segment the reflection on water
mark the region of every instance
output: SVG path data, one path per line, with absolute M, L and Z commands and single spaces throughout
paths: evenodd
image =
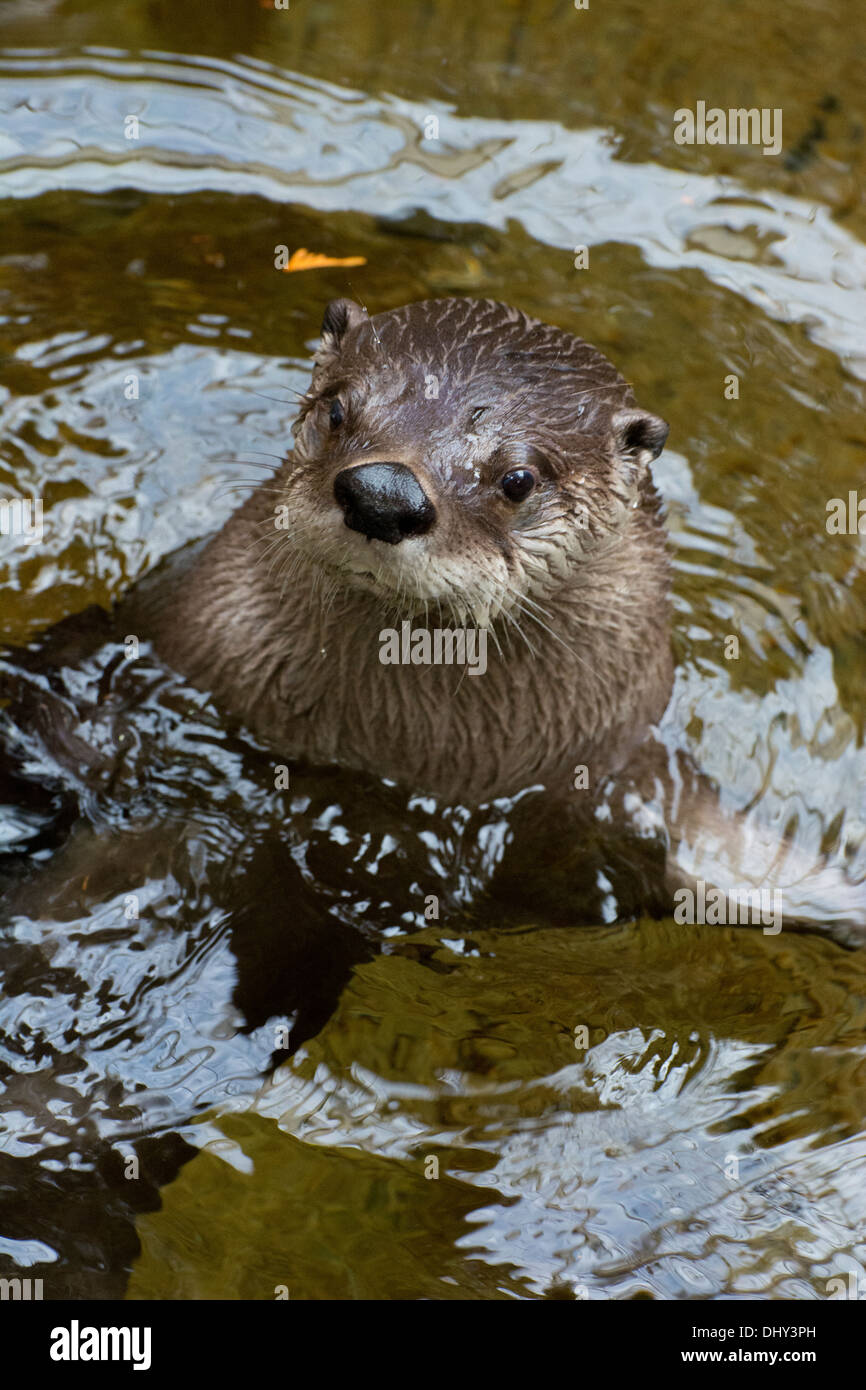
M 731 178 L 621 162 L 603 129 L 569 130 L 554 122 L 462 118 L 447 107 L 364 95 L 247 61 L 197 61 L 195 68 L 165 53 L 137 61 L 87 52 L 74 60 L 47 54 L 6 58 L 0 71 L 6 123 L 0 168 L 8 195 L 29 196 L 59 188 L 103 192 L 127 186 L 167 195 L 202 190 L 258 195 L 275 204 L 299 202 L 322 213 L 353 211 L 393 219 L 422 208 L 441 222 L 475 223 L 503 232 L 516 221 L 537 242 L 569 254 L 575 242 L 594 246 L 610 241 L 637 246 L 647 264 L 664 269 L 694 270 L 784 322 L 806 320 L 814 340 L 835 350 L 860 375 L 866 374 L 862 330 L 866 301 L 866 247 L 831 218 L 829 210 L 781 193 L 761 199 Z M 432 114 L 440 134 L 434 141 L 422 134 Z M 137 118 L 136 139 L 127 138 L 129 115 Z M 731 261 L 749 261 L 734 275 Z
M 563 106 L 538 97 L 539 38 L 501 8 L 481 42 L 503 46 L 455 91 L 411 60 L 391 84 L 381 74 L 387 36 L 358 24 L 356 45 L 332 15 L 331 69 L 307 15 L 302 42 L 274 41 L 273 12 L 209 6 L 209 34 L 163 5 L 126 6 L 109 49 L 86 5 L 63 5 L 49 50 L 20 5 L 9 6 L 1 24 L 0 210 L 0 495 L 44 498 L 47 535 L 38 547 L 0 539 L 4 640 L 20 644 L 73 613 L 45 651 L 5 659 L 5 755 L 0 765 L 0 871 L 3 875 L 0 1168 L 0 1269 L 42 1275 L 48 1296 L 122 1295 L 137 1297 L 313 1297 L 824 1297 L 828 1276 L 864 1267 L 864 961 L 825 938 L 624 921 L 604 928 L 586 882 L 557 913 L 514 903 L 484 887 L 519 809 L 500 804 L 472 817 L 343 773 L 298 769 L 289 794 L 273 791 L 271 763 L 198 695 L 149 660 L 125 666 L 94 603 L 106 605 L 163 556 L 221 523 L 246 485 L 282 454 L 324 301 L 349 292 L 377 309 L 434 293 L 495 295 L 577 331 L 614 357 L 644 402 L 671 420 L 671 447 L 658 466 L 675 545 L 678 682 L 665 733 L 720 781 L 729 804 L 753 803 L 810 851 L 835 850 L 866 874 L 863 789 L 864 563 L 858 537 L 828 537 L 824 507 L 862 479 L 864 256 L 857 216 L 843 217 L 844 102 L 825 118 L 837 165 L 810 155 L 799 183 L 746 158 L 741 170 L 668 148 L 642 88 L 604 84 L 622 36 L 596 28 L 597 74 L 583 112 L 556 66 L 558 15 L 545 42 Z M 366 268 L 273 278 L 277 244 L 368 258 Z M 418 4 L 395 27 L 395 51 L 441 52 L 440 22 Z M 514 80 L 498 106 L 489 101 L 509 40 Z M 591 246 L 591 273 L 572 269 L 573 246 Z M 441 896 L 440 922 L 423 922 L 426 892 Z M 722 638 L 741 634 L 740 662 L 724 661 Z M 740 400 L 725 401 L 723 379 L 740 375 Z M 424 140 L 426 116 L 439 116 L 440 141 Z M 658 12 L 642 35 L 650 65 Z

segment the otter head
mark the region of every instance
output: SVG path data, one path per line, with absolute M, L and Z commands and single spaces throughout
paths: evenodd
M 575 576 L 631 533 L 637 508 L 654 520 L 657 509 L 648 466 L 664 445 L 668 426 L 636 408 L 628 385 L 601 353 L 579 339 L 498 302 L 457 299 L 421 302 L 369 317 L 356 303 L 342 298 L 327 306 L 311 384 L 293 430 L 296 446 L 283 479 L 291 530 L 286 541 L 299 561 L 311 562 L 339 585 L 377 596 L 393 614 L 431 613 L 480 627 L 525 611 L 575 580 Z

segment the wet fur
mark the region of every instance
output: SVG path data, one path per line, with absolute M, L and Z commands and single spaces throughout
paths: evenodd
M 161 653 L 284 756 L 359 767 L 449 799 L 473 804 L 536 783 L 565 789 L 578 762 L 590 765 L 595 779 L 621 764 L 667 703 L 673 673 L 669 649 L 668 568 L 660 506 L 647 466 L 667 434 L 662 422 L 637 410 L 628 384 L 599 352 L 579 339 L 496 302 L 452 299 L 415 304 L 369 319 L 345 300 L 329 310 L 312 380 L 294 429 L 296 446 L 280 470 L 254 493 L 211 543 L 177 594 L 147 621 Z M 437 506 L 438 522 L 429 534 L 392 547 L 349 531 L 333 497 L 334 476 L 354 461 L 398 460 L 412 467 Z M 488 671 L 475 680 L 456 667 L 382 666 L 378 633 L 407 617 L 416 626 L 488 626 Z M 501 473 L 528 460 L 540 471 L 541 487 L 517 508 L 498 491 Z M 331 431 L 327 411 L 336 394 L 346 405 L 345 427 Z M 285 506 L 289 530 L 275 529 L 275 509 Z M 438 398 L 429 398 L 430 377 L 438 383 Z
M 527 862 L 545 866 L 532 884 L 532 907 L 539 910 L 539 882 L 554 884 L 546 913 L 569 902 L 570 856 L 605 828 L 612 846 L 628 843 L 631 862 L 648 850 L 646 892 L 631 910 L 671 911 L 671 893 L 701 877 L 724 891 L 765 884 L 782 891 L 786 924 L 821 922 L 852 945 L 866 940 L 866 888 L 836 866 L 804 856 L 775 831 L 721 811 L 716 791 L 685 759 L 673 757 L 652 734 L 672 691 L 668 557 L 661 508 L 649 468 L 668 435 L 665 422 L 637 408 L 630 387 L 603 355 L 575 336 L 492 300 L 447 299 L 414 304 L 370 318 L 352 301 L 335 301 L 327 309 L 311 382 L 294 425 L 295 447 L 273 477 L 259 487 L 208 546 L 181 584 L 158 587 L 132 611 L 166 660 L 214 696 L 280 756 L 365 770 L 417 791 L 469 806 L 536 786 L 545 798 L 512 812 L 517 877 L 507 885 L 510 899 L 518 899 Z M 434 529 L 393 546 L 351 532 L 334 497 L 334 478 L 345 467 L 375 460 L 409 465 L 438 509 Z M 408 618 L 414 626 L 484 625 L 489 632 L 487 672 L 477 679 L 452 666 L 381 665 L 378 634 Z M 502 497 L 498 484 L 505 469 L 530 464 L 542 485 L 517 508 Z M 328 411 L 335 396 L 346 409 L 343 427 L 331 430 Z M 589 792 L 574 789 L 574 769 L 588 768 Z M 280 508 L 288 529 L 274 528 Z

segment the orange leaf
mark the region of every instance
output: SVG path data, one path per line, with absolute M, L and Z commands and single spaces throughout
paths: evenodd
M 291 256 L 288 263 L 283 269 L 284 273 L 328 267 L 349 266 L 363 265 L 367 263 L 365 257 L 356 256 L 343 258 L 334 258 L 322 254 L 309 252 L 306 248 L 298 248 Z

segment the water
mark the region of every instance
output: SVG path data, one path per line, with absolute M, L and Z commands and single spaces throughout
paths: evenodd
M 45 498 L 45 540 L 30 547 L 0 536 L 3 641 L 19 645 L 77 613 L 52 648 L 65 673 L 51 680 L 41 655 L 7 658 L 16 772 L 0 772 L 0 845 L 4 846 L 0 1272 L 43 1276 L 46 1296 L 270 1297 L 285 1284 L 293 1297 L 825 1297 L 828 1277 L 864 1267 L 865 962 L 827 936 L 593 919 L 584 903 L 532 901 L 509 903 L 481 888 L 514 813 L 503 805 L 470 817 L 345 773 L 298 769 L 289 794 L 273 791 L 270 762 L 198 695 L 151 660 L 120 666 L 90 605 L 107 605 L 164 556 L 222 523 L 260 463 L 283 454 L 325 302 L 345 292 L 377 310 L 436 293 L 498 296 L 595 341 L 672 428 L 658 471 L 675 547 L 678 680 L 665 734 L 721 782 L 726 805 L 755 807 L 812 853 L 823 846 L 866 874 L 863 725 L 865 583 L 862 538 L 827 535 L 826 503 L 862 482 L 864 381 L 863 60 L 835 6 L 793 8 L 782 37 L 761 10 L 694 17 L 686 34 L 669 5 L 576 13 L 570 5 L 404 5 L 387 18 L 360 5 L 261 6 L 67 5 L 48 24 L 17 2 L 0 12 L 0 352 L 0 495 Z M 698 99 L 747 106 L 762 92 L 785 116 L 785 154 L 673 145 L 671 112 Z M 366 258 L 366 266 L 278 276 L 275 246 Z M 441 921 L 422 923 L 427 885 L 443 896 Z M 740 633 L 740 660 L 724 660 L 723 637 Z M 574 269 L 574 246 L 590 246 L 590 270 Z M 740 400 L 724 399 L 728 373 L 740 376 Z

